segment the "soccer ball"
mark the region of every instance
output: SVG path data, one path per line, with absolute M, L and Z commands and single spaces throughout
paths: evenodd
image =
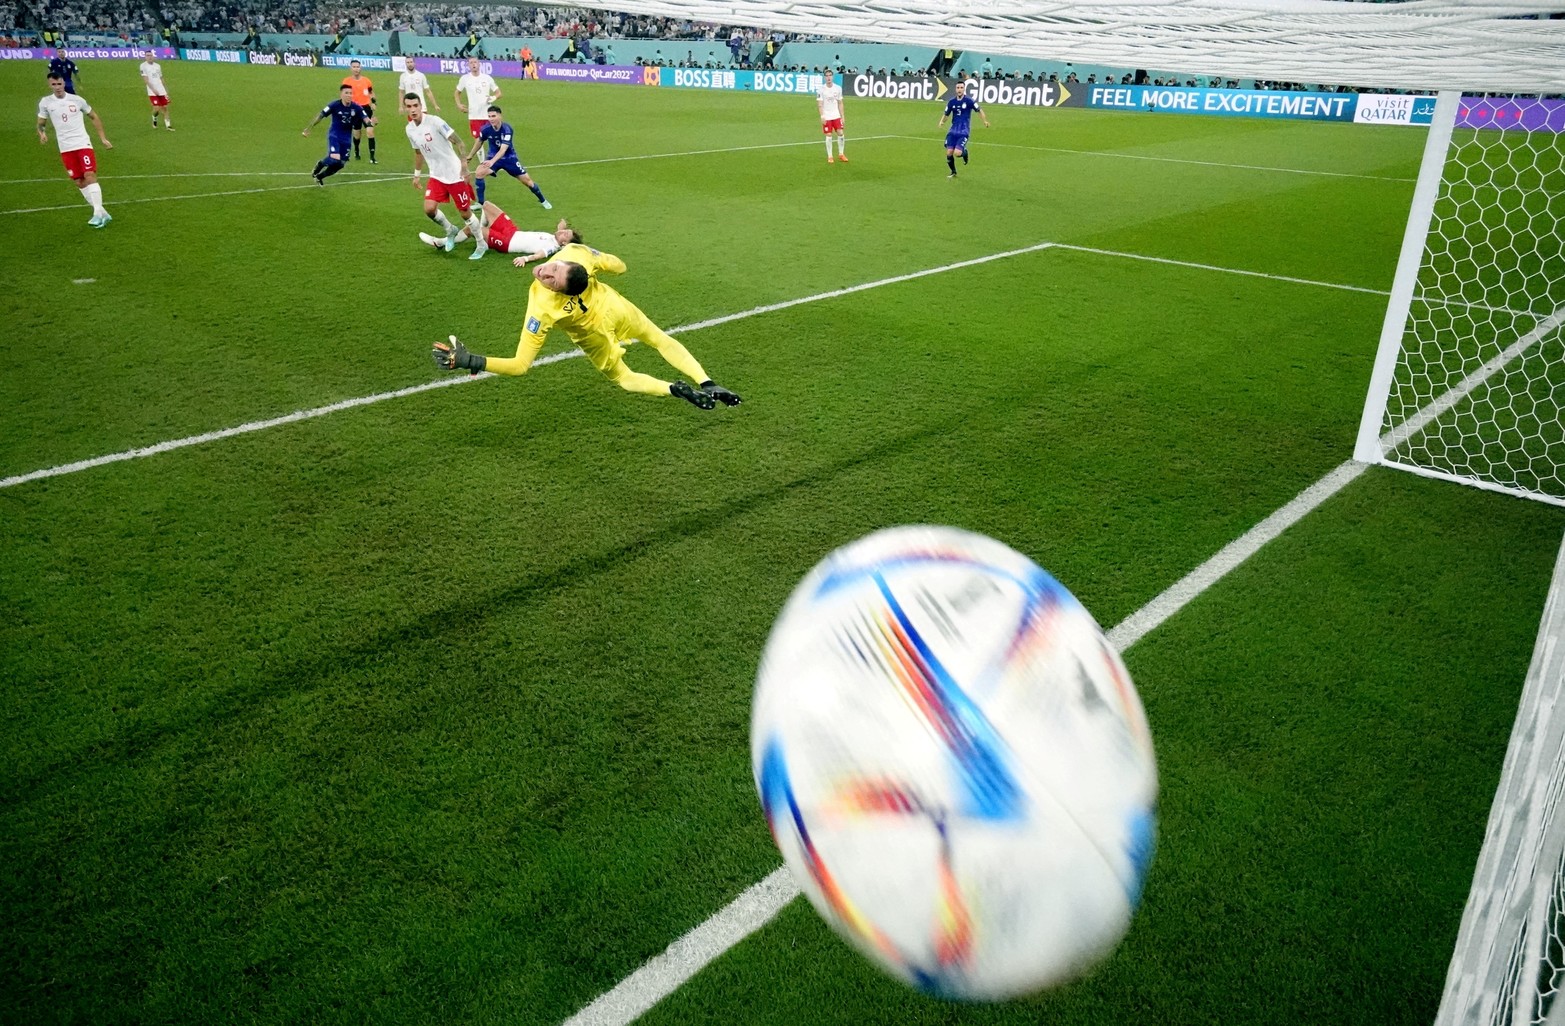
M 883 530 L 829 554 L 795 589 L 774 627 L 762 659 L 752 713 L 752 768 L 769 827 L 791 871 L 815 908 L 839 934 L 893 976 L 929 993 L 959 999 L 996 1000 L 1030 993 L 1077 977 L 1105 957 L 1126 933 L 1151 859 L 1155 832 L 1156 767 L 1145 715 L 1124 664 L 1091 616 L 1067 590 L 1026 557 L 990 538 L 951 528 L 915 526 Z

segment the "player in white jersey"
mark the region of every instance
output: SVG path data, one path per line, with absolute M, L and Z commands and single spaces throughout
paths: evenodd
M 414 152 L 413 183 L 422 188 L 421 171 L 427 166 L 430 179 L 424 193 L 424 214 L 444 230 L 446 236 L 454 240 L 459 230 L 439 209 L 439 204 L 448 201 L 454 205 L 471 231 L 481 251 L 487 248 L 478 215 L 472 212 L 473 196 L 467 177 L 467 160 L 455 148 L 456 133 L 441 117 L 423 112 L 421 96 L 410 93 L 404 95 L 404 108 L 408 116 L 406 134 Z
M 491 201 L 482 204 L 482 226 L 488 246 L 476 248 L 469 260 L 481 259 L 488 249 L 515 256 L 512 264 L 521 268 L 531 261 L 547 258 L 566 245 L 583 242 L 581 235 L 564 219 L 559 221 L 556 229 L 552 232 L 521 231 L 505 211 Z M 419 232 L 421 241 L 435 248 L 450 251 L 459 243 L 473 234 L 465 226 L 454 237 L 438 237 Z
M 146 86 L 148 98 L 152 108 L 151 124 L 154 129 L 158 128 L 160 113 L 168 130 L 174 131 L 168 109 L 169 95 L 164 83 L 162 69 L 156 58 L 155 50 L 147 50 L 144 61 L 139 66 L 140 74 Z
M 833 135 L 835 135 L 841 162 L 846 162 L 843 110 L 843 95 L 841 87 L 835 83 L 833 74 L 828 71 L 823 77 L 823 84 L 817 89 L 816 97 L 824 134 L 828 163 L 834 162 L 833 151 Z
M 487 121 L 487 110 L 489 105 L 497 101 L 502 94 L 499 87 L 491 76 L 481 72 L 478 57 L 468 57 L 468 72 L 459 77 L 454 94 L 459 107 L 468 117 L 471 137 L 477 139 Z
M 409 56 L 406 60 L 406 70 L 399 75 L 399 85 L 398 96 L 413 93 L 422 97 L 427 96 L 431 107 L 437 112 L 441 109 L 431 86 L 424 72 L 418 70 L 415 57 Z
M 39 102 L 37 128 L 40 144 L 47 143 L 46 123 L 53 122 L 62 163 L 94 213 L 88 224 L 98 228 L 104 227 L 112 219 L 103 206 L 101 187 L 97 183 L 97 167 L 95 154 L 82 118 L 90 117 L 105 148 L 113 148 L 106 135 L 103 123 L 97 112 L 81 97 L 66 91 L 63 76 L 52 74 L 47 77 L 51 91 Z

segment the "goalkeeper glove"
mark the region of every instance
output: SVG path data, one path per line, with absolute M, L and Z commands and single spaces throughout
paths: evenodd
M 437 367 L 446 370 L 466 370 L 475 375 L 484 371 L 486 364 L 486 356 L 469 352 L 453 334 L 447 342 L 438 342 L 433 345 L 432 355 Z

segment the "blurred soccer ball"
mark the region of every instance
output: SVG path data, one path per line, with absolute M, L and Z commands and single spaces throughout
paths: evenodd
M 763 810 L 787 863 L 812 904 L 835 930 L 890 974 L 928 993 L 963 999 L 1001 999 L 1040 990 L 1080 975 L 1107 955 L 1127 931 L 1152 856 L 1157 783 L 1154 756 L 1143 710 L 1124 665 L 1093 619 L 1068 591 L 1028 559 L 993 539 L 946 527 L 901 527 L 877 533 L 829 554 L 794 591 L 772 632 L 762 660 L 752 714 L 752 761 Z

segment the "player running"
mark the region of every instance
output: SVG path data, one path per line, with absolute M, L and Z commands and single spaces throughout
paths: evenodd
M 482 145 L 487 145 L 488 151 L 486 159 L 478 165 L 475 171 L 477 198 L 480 203 L 485 202 L 486 178 L 501 171 L 511 174 L 531 191 L 546 210 L 552 209 L 552 204 L 546 199 L 537 185 L 520 162 L 513 145 L 514 131 L 510 124 L 502 120 L 502 109 L 491 104 L 487 109 L 487 120 L 467 155 L 469 163 Z
M 168 109 L 169 95 L 163 81 L 161 64 L 157 60 L 155 50 L 147 50 L 144 61 L 139 65 L 140 75 L 144 82 L 152 110 L 151 123 L 154 129 L 158 129 L 160 113 L 168 130 L 174 131 Z
M 413 183 L 421 188 L 421 172 L 427 165 L 429 181 L 424 193 L 424 214 L 443 229 L 445 236 L 454 241 L 459 231 L 438 208 L 440 203 L 450 201 L 469 228 L 480 252 L 487 250 L 487 243 L 477 215 L 471 212 L 473 197 L 467 178 L 467 160 L 455 150 L 456 133 L 441 117 L 423 111 L 421 97 L 413 93 L 404 95 L 404 108 L 408 116 L 406 134 L 414 153 Z
M 317 184 L 324 187 L 324 180 L 341 170 L 353 145 L 355 131 L 369 123 L 369 113 L 352 100 L 352 87 L 345 83 L 339 88 L 339 98 L 325 106 L 301 133 L 308 138 L 315 124 L 324 119 L 329 119 L 327 155 L 316 166 L 311 175 Z
M 971 130 L 970 118 L 975 111 L 979 114 L 986 129 L 991 126 L 986 114 L 973 97 L 965 95 L 965 83 L 959 81 L 955 87 L 955 95 L 948 102 L 937 126 L 943 126 L 947 117 L 951 117 L 951 127 L 945 139 L 946 159 L 950 171 L 948 178 L 957 178 L 954 156 L 960 151 L 964 166 L 969 162 L 967 143 Z
M 64 75 L 52 73 L 47 78 L 51 92 L 39 102 L 37 128 L 40 144 L 47 143 L 46 123 L 52 122 L 63 165 L 94 213 L 88 225 L 97 228 L 105 227 L 112 219 L 103 206 L 101 187 L 97 183 L 95 154 L 82 119 L 84 114 L 91 119 L 105 148 L 112 149 L 112 143 L 107 139 L 102 119 L 85 99 L 66 90 Z
M 515 375 L 527 373 L 552 327 L 560 327 L 601 373 L 624 390 L 643 394 L 675 396 L 708 411 L 719 402 L 731 407 L 741 404 L 740 396 L 710 380 L 701 365 L 683 345 L 657 327 L 640 309 L 598 278 L 601 273 L 621 274 L 626 266 L 619 258 L 575 242 L 562 247 L 550 261 L 534 268 L 523 329 L 514 358 L 488 357 L 468 351 L 456 337 L 434 345 L 432 356 L 440 369 Z M 701 385 L 697 388 L 684 380 L 666 381 L 630 370 L 623 360 L 625 344 L 638 340 L 655 349 L 666 362 Z

